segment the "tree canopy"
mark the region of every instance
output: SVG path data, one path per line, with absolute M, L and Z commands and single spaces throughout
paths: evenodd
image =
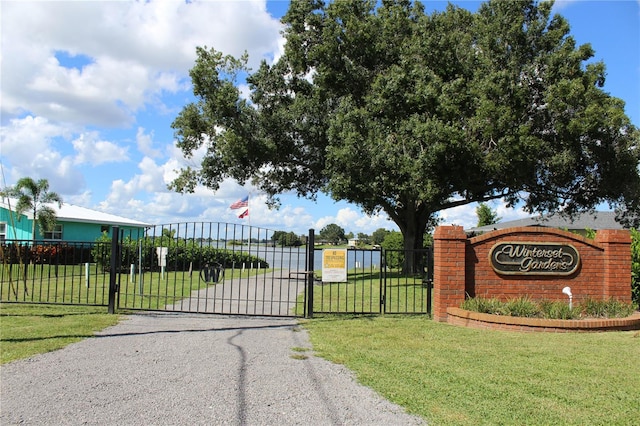
M 380 245 L 383 241 L 387 234 L 392 232 L 388 230 L 383 228 L 378 228 L 377 230 L 372 233 L 372 243 L 375 245 Z
M 170 187 L 181 192 L 192 191 L 198 183 L 216 190 L 223 179 L 232 178 L 241 183 L 251 180 L 277 204 L 277 195 L 288 190 L 313 199 L 319 191 L 360 206 L 367 214 L 383 210 L 400 227 L 406 248 L 421 248 L 424 233 L 436 222 L 438 211 L 470 203 L 503 198 L 510 207 L 521 203 L 531 214 L 560 211 L 569 216 L 607 202 L 622 213 L 636 213 L 640 207 L 639 134 L 624 112 L 624 102 L 604 92 L 605 66 L 603 62 L 588 62 L 595 54 L 589 43 L 577 47 L 568 22 L 560 15 L 551 16 L 552 2 L 492 0 L 482 4 L 476 13 L 450 4 L 445 11 L 426 14 L 422 3 L 405 0 L 364 0 L 325 2 L 318 0 L 292 1 L 284 18 L 285 54 L 271 66 L 264 61 L 253 74 L 246 69 L 247 57 L 236 59 L 206 47 L 198 48 L 196 64 L 190 72 L 197 101 L 185 106 L 173 124 L 178 145 L 188 157 L 203 146 L 207 153 L 199 168 L 185 168 Z M 242 99 L 237 80 L 241 72 L 248 72 L 249 99 Z
M 299 236 L 292 232 L 279 231 L 275 231 L 271 238 L 273 244 L 278 245 L 284 247 L 299 246 L 303 244 Z
M 476 214 L 478 218 L 477 227 L 479 227 L 498 223 L 502 219 L 498 215 L 496 211 L 492 210 L 486 203 L 480 203 L 476 208 Z
M 327 225 L 321 229 L 319 235 L 321 239 L 325 240 L 330 243 L 335 245 L 340 243 L 346 240 L 345 230 L 337 224 L 332 223 Z

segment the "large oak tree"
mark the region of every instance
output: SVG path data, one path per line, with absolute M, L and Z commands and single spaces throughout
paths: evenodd
M 401 0 L 342 0 L 326 4 L 319 0 L 292 1 L 284 18 L 286 43 L 285 54 L 271 66 L 265 62 L 252 74 L 246 67 L 247 57 L 236 59 L 209 48 L 198 48 L 196 64 L 190 72 L 197 101 L 185 107 L 173 124 L 179 146 L 188 157 L 203 146 L 207 152 L 200 167 L 184 169 L 170 187 L 186 193 L 199 184 L 216 189 L 223 179 L 251 180 L 277 204 L 277 195 L 287 190 L 312 199 L 320 191 L 361 206 L 368 213 L 383 210 L 398 225 L 404 237 L 405 248 L 421 248 L 424 232 L 433 224 L 440 210 L 475 202 L 503 199 L 511 206 L 521 202 L 529 212 L 563 212 L 570 215 L 607 202 L 625 212 L 637 212 L 640 190 L 638 132 L 624 112 L 624 102 L 604 92 L 605 66 L 602 62 L 587 62 L 595 55 L 589 44 L 576 46 L 567 21 L 559 15 L 551 16 L 552 2 L 492 1 L 482 4 L 476 14 L 450 4 L 445 11 L 426 14 L 421 3 Z M 238 88 L 238 76 L 247 71 L 251 99 L 243 99 Z

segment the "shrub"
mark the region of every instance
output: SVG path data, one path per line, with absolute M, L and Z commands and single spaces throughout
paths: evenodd
M 634 313 L 635 307 L 632 303 L 625 303 L 614 299 L 604 300 L 596 300 L 588 298 L 578 304 L 571 309 L 565 301 L 554 301 L 544 300 L 537 302 L 525 296 L 503 302 L 495 298 L 484 298 L 480 297 L 465 299 L 460 308 L 476 312 L 498 315 L 552 319 L 576 319 L 589 317 L 606 318 L 613 318 L 626 317 Z
M 385 249 L 385 266 L 391 269 L 401 269 L 404 262 L 404 253 L 403 238 L 401 232 L 393 231 L 387 234 L 380 246 Z
M 606 300 L 596 300 L 588 298 L 579 305 L 583 316 L 603 318 L 620 317 L 625 317 L 631 315 L 634 310 L 633 304 L 627 304 L 614 299 Z
M 523 317 L 535 317 L 539 315 L 540 310 L 537 304 L 535 303 L 526 296 L 523 296 L 518 298 L 507 301 L 504 308 L 508 311 L 508 315 L 512 316 Z
M 568 303 L 561 301 L 541 301 L 540 306 L 541 318 L 552 319 L 576 319 L 580 317 L 580 309 L 570 309 Z
M 190 269 L 200 270 L 205 264 L 219 264 L 226 268 L 252 264 L 254 268 L 269 268 L 269 264 L 263 259 L 241 251 L 224 249 L 199 244 L 191 240 L 177 239 L 164 236 L 157 238 L 145 238 L 137 240 L 126 237 L 121 243 L 121 267 L 126 270 L 130 264 L 138 264 L 141 258 L 143 268 L 158 269 L 159 261 L 156 248 L 161 247 L 167 247 L 166 271 L 186 271 Z M 111 237 L 105 233 L 97 239 L 92 251 L 93 260 L 107 270 L 110 266 L 111 248 Z
M 631 285 L 632 289 L 632 300 L 635 302 L 636 306 L 640 308 L 640 231 L 632 228 L 631 231 L 632 242 L 631 246 L 632 258 L 632 281 Z
M 461 307 L 467 310 L 483 313 L 495 314 L 499 314 L 502 303 L 500 300 L 493 298 L 489 299 L 480 297 L 478 298 L 474 298 L 466 299 L 463 303 Z
M 64 242 L 41 242 L 33 245 L 26 243 L 20 244 L 14 242 L 10 243 L 0 244 L 0 263 L 7 264 L 57 264 L 61 265 L 66 264 L 76 264 L 82 261 L 88 261 L 88 247 L 83 244 L 68 244 Z

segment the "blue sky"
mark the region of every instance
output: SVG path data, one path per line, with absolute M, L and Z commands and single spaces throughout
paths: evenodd
M 371 234 L 377 228 L 398 229 L 383 215 L 368 218 L 358 207 L 320 195 L 316 203 L 283 193 L 281 210 L 268 210 L 264 195 L 228 180 L 215 192 L 199 187 L 194 195 L 174 194 L 165 187 L 175 176 L 175 170 L 189 163 L 175 147 L 171 124 L 183 106 L 192 99 L 188 71 L 195 60 L 195 47 L 205 45 L 236 56 L 247 50 L 254 69 L 261 59 L 277 58 L 282 48 L 279 19 L 289 6 L 287 1 L 194 1 L 102 2 L 53 1 L 0 1 L 1 31 L 0 155 L 3 187 L 13 185 L 22 176 L 48 179 L 52 190 L 61 194 L 66 202 L 154 224 L 193 221 L 218 221 L 242 223 L 305 234 L 310 227 L 318 230 L 330 223 L 337 223 L 348 232 Z M 640 125 L 640 1 L 557 1 L 553 11 L 567 17 L 577 44 L 590 43 L 595 50 L 595 60 L 603 60 L 607 67 L 606 91 L 626 102 L 626 112 L 636 126 Z M 441 212 L 442 221 L 470 227 L 476 224 L 475 204 Z M 237 219 L 238 211 L 229 209 L 229 204 L 251 192 L 249 219 Z M 490 204 L 505 221 L 526 216 L 522 211 L 505 209 L 501 202 Z M 446 2 L 424 1 L 428 10 L 445 8 Z M 460 6 L 476 11 L 479 2 L 455 1 Z

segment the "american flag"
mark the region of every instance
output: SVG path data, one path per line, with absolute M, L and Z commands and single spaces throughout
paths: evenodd
M 248 195 L 243 198 L 231 204 L 230 207 L 232 209 L 238 209 L 244 207 L 248 207 L 248 200 L 249 196 Z
M 249 211 L 248 209 L 246 210 L 238 216 L 238 218 L 242 218 L 241 219 L 249 215 Z

